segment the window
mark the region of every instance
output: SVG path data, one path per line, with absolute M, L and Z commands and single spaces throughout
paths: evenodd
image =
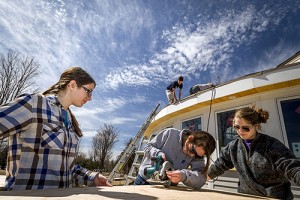
M 164 128 L 162 130 L 169 128 L 173 128 L 173 125 L 169 125 Z
M 235 110 L 230 110 L 228 111 L 217 113 L 217 128 L 218 132 L 219 148 L 221 150 L 231 141 L 237 138 L 237 133 L 232 124 L 233 118 L 234 118 Z
M 196 118 L 188 120 L 182 122 L 182 129 L 188 129 L 192 131 L 201 130 L 202 130 L 201 119 L 201 117 L 197 118 Z
M 299 121 L 300 123 L 300 98 L 295 98 L 297 99 L 292 99 L 280 101 L 280 104 L 283 118 L 284 126 L 286 133 L 288 144 L 290 149 L 293 151 L 297 158 L 300 158 L 300 126 Z

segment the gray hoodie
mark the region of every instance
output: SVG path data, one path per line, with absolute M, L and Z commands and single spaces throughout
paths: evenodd
M 145 153 L 144 158 L 139 169 L 139 175 L 146 180 L 150 178 L 144 175 L 144 167 L 151 167 L 151 157 L 155 157 L 164 153 L 166 157 L 167 161 L 171 162 L 175 170 L 180 170 L 182 177 L 182 181 L 185 185 L 193 188 L 198 190 L 205 184 L 206 180 L 206 175 L 202 173 L 205 167 L 205 162 L 203 158 L 194 158 L 190 157 L 183 152 L 183 143 L 182 138 L 183 134 L 191 133 L 187 130 L 182 130 L 182 131 L 172 128 L 168 128 L 161 132 L 156 136 L 145 146 L 144 151 Z M 190 170 L 186 169 L 190 166 Z

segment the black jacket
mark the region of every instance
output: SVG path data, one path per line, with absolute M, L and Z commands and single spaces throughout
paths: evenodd
M 255 195 L 264 196 L 282 199 L 292 199 L 293 195 L 291 191 L 291 184 L 289 180 L 293 181 L 298 185 L 300 185 L 300 159 L 296 158 L 294 154 L 283 144 L 279 140 L 259 132 L 253 141 L 249 151 L 243 139 L 239 138 L 231 142 L 221 151 L 220 156 L 210 168 L 207 175 L 211 178 L 214 178 L 221 175 L 226 171 L 235 167 L 239 175 L 238 192 Z

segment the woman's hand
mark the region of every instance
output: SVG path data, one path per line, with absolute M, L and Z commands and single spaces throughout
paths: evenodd
M 101 175 L 102 174 L 97 174 L 94 179 L 94 185 L 97 186 L 105 186 L 112 187 L 112 186 L 108 181 L 105 176 Z
M 167 176 L 171 181 L 173 183 L 179 183 L 181 181 L 182 175 L 181 177 L 181 172 L 178 170 L 174 171 L 166 171 Z
M 207 174 L 207 180 L 206 181 L 212 180 L 211 179 Z

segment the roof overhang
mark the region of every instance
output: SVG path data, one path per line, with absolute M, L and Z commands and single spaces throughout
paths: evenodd
M 185 98 L 179 103 L 174 105 L 170 105 L 164 108 L 153 118 L 151 123 L 145 131 L 144 135 L 147 137 L 150 136 L 154 128 L 158 125 L 179 115 L 201 108 L 208 106 L 212 103 L 212 104 L 216 104 L 252 95 L 269 91 L 274 91 L 282 88 L 286 88 L 295 86 L 300 85 L 300 65 L 295 65 L 285 68 L 276 68 L 269 70 L 252 74 L 218 86 L 212 90 L 208 90 L 189 96 Z

